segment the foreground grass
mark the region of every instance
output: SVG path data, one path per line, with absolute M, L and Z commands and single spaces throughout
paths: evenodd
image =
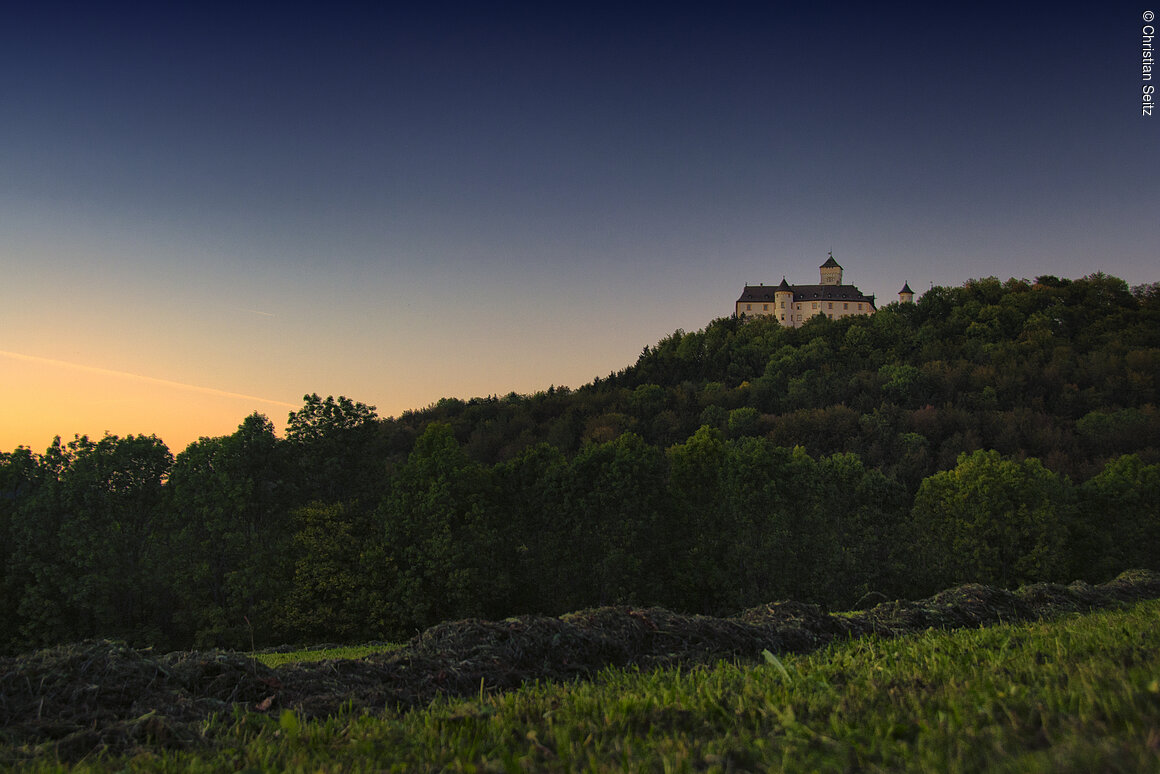
M 467 700 L 439 700 L 422 711 L 341 717 L 307 723 L 290 711 L 274 717 L 243 712 L 213 721 L 206 731 L 218 741 L 217 748 L 195 753 L 147 752 L 131 758 L 83 761 L 77 771 L 537 771 L 941 771 L 1160 772 L 1160 600 L 1123 610 L 1068 617 L 1052 622 L 845 642 L 807 656 L 767 657 L 764 663 L 645 672 L 608 670 L 591 683 L 533 685 L 514 693 Z

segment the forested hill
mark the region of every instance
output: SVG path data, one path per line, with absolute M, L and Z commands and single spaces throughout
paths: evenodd
M 683 441 L 705 424 L 729 437 L 764 436 L 780 446 L 803 446 L 811 455 L 854 452 L 867 464 L 914 484 L 937 470 L 953 467 L 961 452 L 992 448 L 1010 456 L 1041 458 L 1052 470 L 1087 479 L 1111 456 L 1129 452 L 1154 453 L 1160 422 L 1156 407 L 1160 376 L 1160 284 L 1130 288 L 1114 276 L 1095 274 L 1076 281 L 1041 276 L 1037 281 L 981 279 L 957 288 L 934 287 L 913 304 L 890 304 L 874 315 L 833 321 L 820 315 L 796 330 L 765 319 L 721 318 L 696 333 L 677 332 L 643 351 L 635 365 L 574 391 L 554 388 L 534 395 L 445 400 L 383 424 L 390 454 L 405 455 L 422 429 L 433 421 L 448 423 L 470 459 L 489 464 L 508 459 L 535 443 L 546 442 L 571 455 L 586 442 L 605 442 L 630 431 L 651 445 L 664 447 Z
M 795 330 L 767 320 L 718 319 L 694 334 L 679 331 L 643 351 L 636 364 L 578 389 L 440 402 L 389 420 L 351 399 L 308 396 L 279 439 L 270 420 L 253 414 L 230 436 L 202 439 L 175 456 L 154 436 L 76 438 L 38 453 L 22 448 L 0 455 L 0 647 L 12 650 L 96 636 L 169 647 L 397 638 L 451 617 L 549 613 L 608 603 L 655 604 L 688 612 L 726 614 L 783 597 L 847 608 L 869 593 L 913 597 L 968 580 L 1010 586 L 1027 581 L 1104 580 L 1129 567 L 1160 569 L 1160 415 L 1156 409 L 1160 362 L 1160 285 L 1129 288 L 1122 280 L 1097 273 L 1079 280 L 976 280 L 958 288 L 932 288 L 914 305 L 891 304 L 869 317 L 817 318 Z

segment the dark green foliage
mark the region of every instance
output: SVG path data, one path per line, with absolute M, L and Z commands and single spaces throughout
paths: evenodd
M 646 444 L 638 435 L 628 433 L 606 443 L 586 445 L 572 461 L 563 484 L 558 527 L 567 538 L 571 557 L 559 557 L 565 564 L 565 574 L 559 581 L 567 609 L 593 603 L 606 604 L 622 602 L 650 603 L 662 600 L 665 576 L 666 545 L 672 535 L 664 522 L 666 503 L 664 459 L 661 450 Z
M 396 631 L 415 631 L 442 620 L 483 613 L 483 601 L 502 579 L 498 568 L 489 567 L 493 556 L 487 547 L 497 532 L 493 531 L 489 471 L 468 459 L 447 424 L 431 424 L 417 441 L 405 464 L 396 472 L 390 490 L 378 509 L 378 517 L 385 527 L 383 538 L 388 565 L 387 603 Z
M 1007 587 L 1026 582 L 1059 580 L 1066 569 L 1065 549 L 1067 525 L 1071 522 L 1074 495 L 1070 483 L 1032 459 L 1017 461 L 1004 459 L 995 451 L 979 451 L 961 456 L 955 469 L 934 474 L 923 482 L 914 500 L 911 529 L 919 555 L 915 557 L 918 582 L 934 587 L 963 582 L 992 583 Z
M 1087 570 L 1093 578 L 1110 577 L 1118 568 L 1128 566 L 1146 569 L 1160 569 L 1160 464 L 1145 465 L 1137 455 L 1128 455 L 1110 461 L 1100 473 L 1084 483 L 1080 490 L 1080 513 L 1076 523 L 1079 533 L 1073 541 L 1073 566 L 1088 564 Z
M 58 439 L 39 461 L 39 471 L 31 471 L 29 456 L 18 454 L 8 460 L 9 474 L 27 488 L 10 515 L 11 556 L 6 586 L 10 589 L 16 614 L 8 623 L 9 644 L 30 644 L 106 634 L 142 642 L 155 642 L 161 637 L 167 611 L 165 590 L 156 583 L 163 564 L 163 481 L 174 460 L 165 446 L 157 437 L 108 435 L 96 442 L 83 435 L 63 446 Z
M 38 459 L 26 448 L 21 447 L 10 453 L 0 453 L 0 620 L 8 621 L 8 632 L 5 638 L 0 638 L 0 649 L 16 641 L 17 635 L 15 631 L 19 621 L 18 606 L 29 578 L 28 559 L 16 550 L 16 528 L 20 521 L 18 514 L 21 508 L 27 507 L 28 499 L 39 486 L 41 471 Z
M 272 422 L 256 413 L 246 418 L 232 436 L 199 439 L 177 457 L 168 484 L 171 530 L 168 536 L 171 559 L 165 571 L 178 603 L 173 618 L 181 639 L 203 647 L 246 647 L 257 641 L 268 643 L 280 635 L 275 603 L 289 578 L 288 558 L 292 531 L 290 515 L 297 476 L 284 444 L 276 438 Z
M 295 485 L 300 489 L 299 500 L 346 501 L 373 504 L 384 491 L 385 475 L 381 465 L 382 453 L 382 438 L 374 408 L 345 397 L 320 399 L 317 394 L 305 395 L 303 408 L 290 414 L 286 430 L 286 439 L 293 465 L 297 468 Z
M 297 638 L 312 641 L 364 641 L 382 638 L 385 625 L 383 588 L 384 580 L 392 565 L 376 532 L 376 522 L 369 514 L 338 504 L 316 503 L 295 509 L 292 515 L 294 534 L 291 551 L 294 558 L 293 573 L 280 614 L 279 626 Z
M 493 471 L 497 533 L 501 547 L 488 559 L 495 568 L 507 568 L 510 581 L 503 610 L 563 614 L 567 609 L 563 594 L 546 594 L 544 590 L 566 588 L 564 579 L 571 571 L 567 560 L 576 554 L 564 521 L 564 488 L 569 476 L 569 462 L 560 450 L 547 444 L 539 444 L 496 466 Z

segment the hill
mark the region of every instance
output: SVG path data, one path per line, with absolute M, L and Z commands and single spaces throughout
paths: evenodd
M 855 452 L 869 465 L 915 482 L 936 471 L 953 467 L 959 454 L 982 448 L 1043 459 L 1056 471 L 1086 479 L 1113 455 L 1145 451 L 1156 461 L 1151 443 L 1160 422 L 1155 409 L 1160 368 L 1160 288 L 1155 284 L 1129 289 L 1123 281 L 1097 273 L 1075 281 L 1043 276 L 1034 281 L 985 278 L 955 288 L 933 287 L 914 304 L 890 304 L 871 316 L 831 320 L 819 315 L 800 328 L 787 328 L 770 319 L 725 317 L 692 334 L 679 330 L 655 345 L 645 347 L 636 364 L 573 391 L 553 388 L 534 395 L 445 400 L 384 423 L 391 450 L 404 455 L 429 422 L 447 422 L 471 458 L 484 463 L 499 462 L 540 441 L 574 454 L 586 442 L 606 442 L 629 430 L 662 447 L 683 441 L 705 424 L 733 437 L 766 434 L 784 446 L 803 445 L 812 455 Z
M 600 605 L 660 606 L 683 613 L 723 616 L 775 599 L 794 599 L 843 610 L 869 594 L 915 598 L 960 583 L 1104 582 L 1126 568 L 1160 569 L 1160 415 L 1156 406 L 1160 361 L 1160 290 L 1096 274 L 1081 279 L 975 280 L 959 288 L 932 288 L 915 304 L 892 304 L 867 317 L 812 321 L 787 329 L 770 320 L 719 319 L 696 333 L 677 332 L 643 351 L 635 364 L 583 387 L 465 401 L 452 399 L 388 420 L 353 399 L 308 395 L 279 438 L 267 417 L 251 415 L 230 436 L 200 439 L 176 456 L 155 436 L 76 438 L 38 454 L 23 448 L 0 456 L 0 584 L 0 648 L 11 652 L 93 637 L 115 637 L 139 646 L 240 648 L 273 643 L 402 639 L 446 619 L 551 614 Z

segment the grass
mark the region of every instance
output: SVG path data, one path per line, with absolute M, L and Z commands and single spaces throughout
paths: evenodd
M 327 660 L 344 659 L 357 659 L 380 653 L 388 652 L 402 648 L 403 644 L 383 644 L 381 645 L 344 646 L 297 651 L 284 653 L 255 653 L 252 657 L 256 660 L 272 668 L 291 663 L 300 663 Z
M 439 700 L 420 711 L 345 716 L 309 722 L 290 712 L 272 716 L 240 711 L 211 721 L 206 731 L 217 745 L 198 752 L 143 752 L 132 758 L 84 760 L 76 771 L 279 771 L 302 772 L 393 771 L 721 771 L 1160 772 L 1160 600 L 1126 608 L 1029 624 L 923 634 L 890 640 L 869 638 L 844 642 L 809 655 L 765 657 L 749 663 L 651 671 L 605 670 L 593 682 L 530 685 L 519 691 L 464 700 Z M 31 769 L 50 770 L 56 766 L 45 760 Z

